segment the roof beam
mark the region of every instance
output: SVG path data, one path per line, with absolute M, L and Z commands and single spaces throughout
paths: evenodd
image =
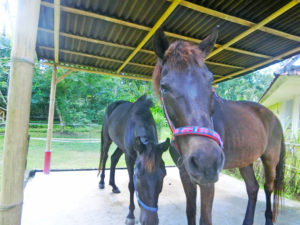
M 120 72 L 128 63 L 138 52 L 148 41 L 154 34 L 156 31 L 164 22 L 175 9 L 179 4 L 181 0 L 174 0 L 163 14 L 158 20 L 155 24 L 139 44 L 136 48 L 128 57 L 122 65 L 118 68 L 117 72 Z
M 183 0 L 180 4 L 181 5 L 194 10 L 198 12 L 202 13 L 225 20 L 230 22 L 249 27 L 252 27 L 257 24 L 250 21 L 237 17 L 214 10 L 202 6 L 194 3 Z M 263 26 L 258 29 L 260 30 L 267 33 L 291 40 L 300 42 L 300 37 L 295 35 L 294 35 L 284 32 L 271 28 Z
M 118 19 L 111 17 L 106 16 L 96 13 L 90 12 L 83 10 L 78 9 L 65 6 L 61 6 L 61 10 L 65 12 L 76 14 L 93 18 L 103 20 L 105 21 L 114 23 L 119 24 L 130 27 L 146 31 L 150 31 L 151 28 L 141 25 L 130 22 L 125 21 L 120 19 Z M 53 4 L 48 2 L 42 1 L 40 5 L 52 8 L 55 6 Z
M 111 42 L 99 40 L 99 39 L 88 38 L 88 37 L 76 35 L 64 32 L 60 32 L 60 35 L 66 37 L 75 39 L 84 41 L 93 43 L 98 44 L 104 45 L 112 47 L 121 48 L 129 50 L 134 50 L 135 48 L 131 46 L 124 45 Z M 144 53 L 153 54 L 154 54 L 154 51 L 149 50 L 145 49 L 141 49 L 140 51 Z M 42 28 L 38 28 L 39 30 L 44 32 L 53 33 L 53 30 Z
M 68 50 L 60 49 L 60 52 L 67 54 L 69 54 L 86 57 L 93 58 L 95 59 L 108 61 L 123 64 L 124 62 L 124 61 L 111 58 L 101 56 L 85 53 Z M 138 63 L 130 62 L 128 64 L 136 66 L 144 67 L 152 69 L 155 67 L 152 65 L 142 64 Z M 42 49 L 53 51 L 53 48 L 44 46 L 40 46 L 41 50 Z
M 86 11 L 73 8 L 64 6 L 61 6 L 61 10 L 67 12 L 84 16 L 86 16 L 97 19 L 103 20 L 114 23 L 141 30 L 146 31 L 150 31 L 151 28 L 146 26 L 141 25 L 110 17 L 102 15 L 95 13 L 88 12 Z M 262 58 L 272 58 L 272 56 L 270 56 L 263 54 L 253 52 L 235 48 L 231 47 L 227 47 L 227 50 L 237 52 L 244 54 Z M 165 32 L 166 35 L 172 37 L 192 42 L 197 43 L 199 43 L 203 40 L 173 33 L 169 32 Z M 42 6 L 49 7 L 53 8 L 55 6 L 51 3 L 42 1 L 41 4 Z M 216 43 L 215 47 L 220 47 L 223 45 L 217 44 Z
M 73 71 L 72 69 L 68 69 L 65 73 L 58 78 L 56 79 L 55 84 L 56 85 L 66 77 Z
M 222 78 L 217 79 L 212 82 L 215 83 L 220 82 L 225 80 L 236 76 L 247 72 L 258 68 L 271 63 L 277 60 L 281 60 L 280 59 L 296 53 L 300 51 L 300 47 L 293 49 L 287 52 L 272 58 L 263 62 L 250 67 L 236 72 L 222 77 Z
M 123 74 L 113 72 L 111 71 L 99 71 L 99 69 L 94 67 L 89 67 L 82 65 L 76 65 L 76 67 L 62 64 L 57 64 L 57 68 L 58 67 L 66 69 L 70 69 L 75 71 L 79 71 L 83 72 L 92 73 L 96 74 L 109 76 L 116 77 L 131 79 L 147 81 L 152 81 L 152 79 L 150 76 L 138 74 L 122 73 Z M 52 62 L 44 62 L 42 63 L 49 66 L 53 66 L 54 63 Z M 74 65 L 73 63 L 72 65 Z
M 64 53 L 69 54 L 77 55 L 85 57 L 96 58 L 101 60 L 112 61 L 111 58 L 102 57 L 95 55 L 89 54 L 78 52 L 68 50 L 64 50 L 60 49 L 60 51 Z M 153 65 L 139 64 L 140 63 L 129 62 L 128 64 L 137 66 L 144 67 L 152 69 L 155 67 Z M 44 46 L 40 46 L 41 50 L 42 49 L 53 51 L 53 48 Z M 216 77 L 223 77 L 222 75 L 214 74 L 212 74 Z M 57 83 L 63 79 L 64 78 L 60 79 L 62 77 L 60 77 L 56 80 L 60 80 L 59 81 L 55 83 Z M 118 59 L 117 63 L 123 63 L 123 61 L 119 60 Z M 113 61 L 115 61 L 114 58 Z M 68 75 L 67 73 L 66 77 Z
M 236 52 L 247 55 L 263 58 L 270 58 L 273 56 L 270 56 L 263 54 L 258 53 L 244 50 L 236 48 L 230 47 L 228 47 L 227 50 Z M 199 43 L 203 40 L 190 37 L 177 34 L 165 31 L 164 33 L 168 36 L 187 41 L 197 43 Z M 222 47 L 222 45 L 217 43 L 216 42 L 215 47 Z
M 60 22 L 60 0 L 54 0 L 54 55 L 55 63 L 58 63 L 59 61 L 59 40 Z
M 134 50 L 135 48 L 131 46 L 124 45 L 110 42 L 104 41 L 98 39 L 88 38 L 83 36 L 75 35 L 63 32 L 60 32 L 60 35 L 66 37 L 93 43 L 100 44 L 113 47 L 126 49 L 129 50 Z M 221 63 L 217 62 L 207 61 L 204 63 L 211 65 L 219 66 L 224 67 L 240 69 L 244 69 L 244 67 L 228 64 Z M 154 51 L 146 49 L 140 49 L 140 53 L 141 52 L 154 55 L 155 53 Z M 49 32 L 49 33 L 53 33 L 53 31 L 49 29 L 41 28 L 39 28 L 40 31 Z
M 245 67 L 238 66 L 232 65 L 221 63 L 211 61 L 207 61 L 206 59 L 205 64 L 217 66 L 232 68 L 239 69 L 244 69 Z
M 299 3 L 298 0 L 292 0 L 287 4 L 257 24 L 256 24 L 247 30 L 243 32 L 239 35 L 234 38 L 230 41 L 226 43 L 222 46 L 213 51 L 208 55 L 207 59 L 217 54 L 223 50 L 227 48 L 245 37 L 252 33 L 271 21 L 275 19 L 293 7 Z
M 152 77 L 142 74 L 135 74 L 125 73 L 119 74 L 112 71 L 111 72 L 103 71 L 99 71 L 99 68 L 92 67 L 83 65 L 78 65 L 72 66 L 64 65 L 64 63 L 63 63 L 61 63 L 56 66 L 64 69 L 68 69 L 68 70 L 65 74 L 58 78 L 56 84 L 66 77 L 68 75 L 73 71 L 78 71 L 92 73 L 103 75 L 132 79 L 139 80 L 148 81 L 152 81 Z M 53 66 L 54 63 L 48 62 L 42 62 L 44 65 Z M 214 77 L 224 77 L 221 75 L 213 74 Z M 70 63 L 70 64 L 74 65 L 75 64 Z M 65 64 L 69 64 L 67 63 L 65 63 Z

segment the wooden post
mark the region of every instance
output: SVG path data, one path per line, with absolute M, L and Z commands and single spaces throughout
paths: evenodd
M 40 0 L 18 0 L 18 11 L 15 30 L 11 55 L 10 81 L 9 84 L 6 125 L 4 143 L 1 190 L 0 197 L 0 225 L 17 225 L 21 223 L 21 217 L 23 197 L 25 162 L 26 162 L 28 128 L 30 113 L 30 108 L 35 51 L 38 22 L 40 7 Z
M 292 123 L 292 135 L 297 141 L 298 137 L 299 129 L 299 124 L 300 102 L 300 96 L 296 96 L 293 98 L 293 102 L 292 117 L 291 121 Z
M 55 107 L 55 100 L 56 88 L 57 68 L 55 64 L 53 67 L 52 79 L 51 84 L 51 88 L 49 105 L 48 124 L 47 136 L 47 140 L 45 153 L 44 164 L 44 174 L 49 174 L 50 172 L 51 152 L 51 142 L 53 130 L 54 111 Z

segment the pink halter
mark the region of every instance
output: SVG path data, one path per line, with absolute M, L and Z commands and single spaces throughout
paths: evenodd
M 175 141 L 175 137 L 177 136 L 190 135 L 195 135 L 204 136 L 212 139 L 217 142 L 220 147 L 223 148 L 223 142 L 219 134 L 215 131 L 208 128 L 196 126 L 189 126 L 177 128 L 175 128 L 169 117 L 164 103 L 163 96 L 161 93 L 161 100 L 164 112 L 167 119 L 169 125 L 173 134 L 173 136 L 172 141 L 173 139 L 179 152 L 181 153 L 181 151 L 178 145 Z

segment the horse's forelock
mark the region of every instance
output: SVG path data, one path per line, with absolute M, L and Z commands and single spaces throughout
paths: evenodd
M 153 155 L 148 156 L 144 157 L 144 162 L 145 170 L 150 173 L 152 172 L 155 166 L 155 156 Z
M 168 49 L 165 54 L 165 60 L 169 63 L 172 68 L 179 70 L 185 69 L 188 65 L 194 64 L 195 65 L 202 66 L 203 61 L 204 59 L 202 51 L 201 51 L 197 45 L 194 45 L 188 42 L 182 41 L 177 41 L 173 43 L 172 43 Z
M 164 60 L 170 65 L 172 69 L 177 70 L 181 70 L 185 69 L 188 65 L 196 65 L 202 67 L 203 65 L 204 57 L 202 52 L 198 47 L 197 45 L 194 45 L 188 42 L 180 41 L 176 41 L 170 45 L 165 54 Z M 158 60 L 153 71 L 152 78 L 154 89 L 156 93 L 156 94 L 160 96 L 160 82 L 161 78 L 162 64 L 160 60 Z

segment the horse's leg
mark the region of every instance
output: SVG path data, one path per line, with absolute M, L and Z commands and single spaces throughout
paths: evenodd
M 197 186 L 193 183 L 192 183 L 188 175 L 184 166 L 183 165 L 179 168 L 181 180 L 184 190 L 186 197 L 186 212 L 188 223 L 188 225 L 195 225 L 196 223 L 196 204 Z
M 253 166 L 252 164 L 248 166 L 243 168 L 241 168 L 239 169 L 242 176 L 245 182 L 248 196 L 248 203 L 245 217 L 243 223 L 243 225 L 252 225 L 254 220 L 255 206 L 256 206 L 257 196 L 259 188 L 259 186 L 255 177 L 255 175 L 253 170 Z
M 134 211 L 135 207 L 134 200 L 134 190 L 133 179 L 134 167 L 135 159 L 134 159 L 127 155 L 125 155 L 125 156 L 127 167 L 128 172 L 129 176 L 129 182 L 128 186 L 130 194 L 130 198 L 129 213 L 126 220 L 126 225 L 134 225 L 135 223 Z
M 110 146 L 112 142 L 110 139 L 110 138 L 103 138 L 103 135 L 102 136 L 103 140 L 104 139 L 102 144 L 100 145 L 102 145 L 101 152 L 102 150 L 101 154 L 103 154 L 101 173 L 101 178 L 99 183 L 99 187 L 100 189 L 104 189 L 105 185 L 104 179 L 105 177 L 105 167 L 108 156 L 108 151 Z
M 266 212 L 265 210 L 266 225 L 273 225 L 273 224 L 272 220 L 273 216 L 271 205 L 271 195 L 274 189 L 274 182 L 276 174 L 276 165 L 274 165 L 275 160 L 270 160 L 265 157 L 262 157 L 263 167 L 264 165 L 265 183 L 264 187 L 266 199 Z
M 120 158 L 123 153 L 123 151 L 119 148 L 117 148 L 111 157 L 111 161 L 110 176 L 109 185 L 111 185 L 113 189 L 112 190 L 113 193 L 120 193 L 120 191 L 116 185 L 115 182 L 115 169 L 118 162 Z
M 201 197 L 201 212 L 200 221 L 200 225 L 212 225 L 212 208 L 214 196 L 214 184 L 209 184 L 205 185 L 200 185 Z
M 191 182 L 191 181 L 183 164 L 182 163 L 181 158 L 178 152 L 174 146 L 174 143 L 172 143 L 169 149 L 172 159 L 179 169 L 182 184 L 185 192 L 186 198 L 186 212 L 188 223 L 188 225 L 195 225 L 196 223 L 196 202 L 197 188 L 195 184 Z

